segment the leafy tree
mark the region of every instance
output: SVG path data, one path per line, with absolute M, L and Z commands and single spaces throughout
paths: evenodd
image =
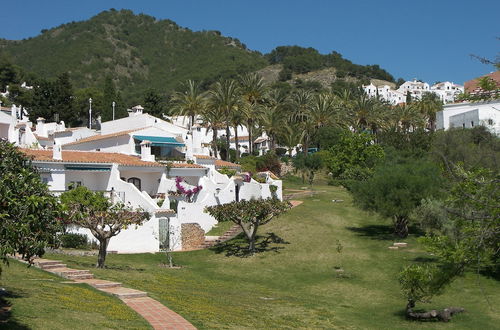
M 376 167 L 372 177 L 366 180 L 352 183 L 350 188 L 356 204 L 365 209 L 374 211 L 382 215 L 393 219 L 394 229 L 394 233 L 399 237 L 404 238 L 408 236 L 408 218 L 413 209 L 420 205 L 421 201 L 425 198 L 438 196 L 441 192 L 440 190 L 442 179 L 439 168 L 434 164 L 424 160 L 416 160 L 410 159 L 405 161 L 397 162 L 388 161 Z
M 382 147 L 373 143 L 372 136 L 366 133 L 357 133 L 345 130 L 339 135 L 338 141 L 333 142 L 333 146 L 328 149 L 325 158 L 325 166 L 334 178 L 340 178 L 348 169 L 359 168 L 373 169 L 378 162 L 384 157 L 384 152 Z
M 290 206 L 289 202 L 283 202 L 276 199 L 268 199 L 266 200 L 246 200 L 219 205 L 207 207 L 206 206 L 205 211 L 215 218 L 218 222 L 229 221 L 233 222 L 241 227 L 246 237 L 249 244 L 248 251 L 251 255 L 255 253 L 255 246 L 258 228 L 262 225 L 269 223 L 274 218 L 285 212 Z
M 63 193 L 60 198 L 65 210 L 65 222 L 76 225 L 90 230 L 92 234 L 99 242 L 99 250 L 98 261 L 96 267 L 101 268 L 105 268 L 105 262 L 109 240 L 120 233 L 122 229 L 124 229 L 132 225 L 140 225 L 149 218 L 148 214 L 140 210 L 134 211 L 120 203 L 115 204 L 109 200 L 100 192 L 93 192 L 89 190 L 84 186 L 80 186 Z
M 7 86 L 14 84 L 19 84 L 19 75 L 17 69 L 5 55 L 0 55 L 0 91 L 5 92 Z
M 144 108 L 151 114 L 158 117 L 161 117 L 165 110 L 165 106 L 163 101 L 163 97 L 155 90 L 154 89 L 150 89 L 146 91 L 146 92 L 143 99 L 144 104 Z
M 300 154 L 296 156 L 293 160 L 294 167 L 298 170 L 304 172 L 303 180 L 304 182 L 304 177 L 307 176 L 309 185 L 313 185 L 314 178 L 318 170 L 320 170 L 323 166 L 323 159 L 319 153 L 313 153 L 315 154 L 308 155 Z
M 447 214 L 443 215 L 443 208 L 426 207 L 422 215 L 437 219 L 437 226 L 433 224 L 434 230 L 424 238 L 420 239 L 430 253 L 437 258 L 437 263 L 425 266 L 417 265 L 407 266 L 400 274 L 400 281 L 402 289 L 408 300 L 407 309 L 407 317 L 414 319 L 428 319 L 435 318 L 447 322 L 454 313 L 461 312 L 464 308 L 447 308 L 442 311 L 420 312 L 414 312 L 413 309 L 418 302 L 429 303 L 434 296 L 442 294 L 445 288 L 459 276 L 469 269 L 477 271 L 490 269 L 498 273 L 500 269 L 500 192 L 499 187 L 500 177 L 487 170 L 465 171 L 459 167 L 455 167 L 456 175 L 459 179 L 452 189 L 444 204 L 444 209 Z
M 45 247 L 54 242 L 55 234 L 62 229 L 58 218 L 60 210 L 57 200 L 48 190 L 47 184 L 42 183 L 40 176 L 27 157 L 11 144 L 0 139 L 0 259 L 6 264 L 8 260 L 6 255 L 21 254 L 24 260 L 31 261 L 34 256 L 43 256 Z
M 433 139 L 431 149 L 431 157 L 437 162 L 447 169 L 450 174 L 454 164 L 460 164 L 465 170 L 469 170 L 481 168 L 489 169 L 495 173 L 498 173 L 500 166 L 500 138 L 491 133 L 483 126 L 478 126 L 471 129 L 452 129 L 445 131 L 440 131 L 435 133 Z

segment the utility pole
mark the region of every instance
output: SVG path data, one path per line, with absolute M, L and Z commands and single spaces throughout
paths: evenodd
M 92 98 L 89 98 L 89 128 L 92 129 Z

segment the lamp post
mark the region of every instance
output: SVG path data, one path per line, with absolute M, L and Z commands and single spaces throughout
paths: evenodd
M 115 119 L 115 104 L 116 104 L 114 100 L 112 103 L 112 118 L 114 122 Z
M 89 127 L 91 130 L 92 126 L 92 98 L 89 98 Z

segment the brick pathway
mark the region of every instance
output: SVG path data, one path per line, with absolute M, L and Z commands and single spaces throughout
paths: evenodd
M 289 200 L 289 201 L 292 206 L 292 208 L 293 208 L 302 204 L 303 202 L 304 201 L 296 200 Z
M 68 268 L 59 261 L 38 258 L 34 260 L 34 266 L 68 279 L 80 283 L 85 283 L 99 290 L 115 296 L 122 300 L 126 304 L 147 320 L 154 329 L 197 329 L 181 316 L 155 300 L 147 296 L 146 292 L 128 288 L 122 287 L 121 283 L 92 278 L 94 275 L 87 270 L 79 270 Z M 21 261 L 19 257 L 15 258 Z
M 197 329 L 178 314 L 172 311 L 154 299 L 147 297 L 143 297 L 141 298 L 126 298 L 122 299 L 126 304 L 142 316 L 152 325 L 154 329 Z

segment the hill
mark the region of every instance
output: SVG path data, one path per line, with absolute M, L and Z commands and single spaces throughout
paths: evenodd
M 174 89 L 179 83 L 188 79 L 204 80 L 207 84 L 221 77 L 226 77 L 249 71 L 253 71 L 267 65 L 267 61 L 260 53 L 251 51 L 237 39 L 222 36 L 219 31 L 207 31 L 195 32 L 179 26 L 171 20 L 158 20 L 153 17 L 142 14 L 136 15 L 130 10 L 111 10 L 103 12 L 86 21 L 68 23 L 46 30 L 36 37 L 18 41 L 0 40 L 0 50 L 8 55 L 15 64 L 44 78 L 54 78 L 64 72 L 68 72 L 75 87 L 79 88 L 103 85 L 106 76 L 111 76 L 119 90 L 126 96 L 140 96 L 146 89 L 153 88 L 162 91 Z
M 371 78 L 392 82 L 395 78 L 377 65 L 356 65 L 334 50 L 329 54 L 320 54 L 316 49 L 297 46 L 279 46 L 266 55 L 250 50 L 237 39 L 223 36 L 219 31 L 194 31 L 181 27 L 171 20 L 161 20 L 142 14 L 135 15 L 131 10 L 110 10 L 102 12 L 86 21 L 66 23 L 54 28 L 44 30 L 36 37 L 16 41 L 0 39 L 0 63 L 3 55 L 26 73 L 46 79 L 53 79 L 67 72 L 74 89 L 91 88 L 104 90 L 113 83 L 123 100 L 119 107 L 145 102 L 144 98 L 148 90 L 157 90 L 151 95 L 163 98 L 187 79 L 202 81 L 206 90 L 216 79 L 234 77 L 240 73 L 258 71 L 268 82 L 300 80 L 306 82 L 319 82 L 326 88 L 338 79 L 348 83 L 367 83 Z M 82 92 L 79 98 L 86 102 L 91 92 Z M 86 104 L 81 103 L 81 109 L 85 108 Z M 0 82 L 5 86 L 9 81 Z

